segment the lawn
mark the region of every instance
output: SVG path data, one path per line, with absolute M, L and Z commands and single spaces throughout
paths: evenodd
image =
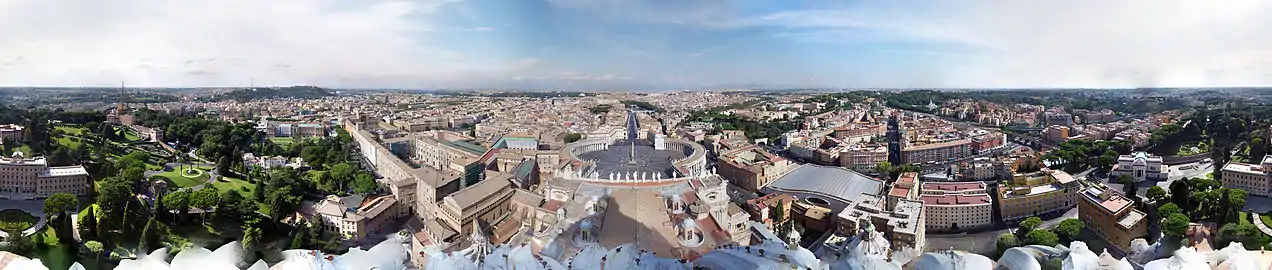
M 67 126 L 56 126 L 55 129 L 60 131 L 65 134 L 78 136 L 83 134 L 86 130 L 87 129 L 83 127 Z
M 206 171 L 200 170 L 196 168 L 198 175 L 187 175 L 183 173 L 181 169 L 177 169 L 159 174 L 157 175 L 165 177 L 178 187 L 189 187 L 198 185 L 207 182 L 209 176 Z
M 73 149 L 78 146 L 82 143 L 82 139 L 67 136 L 64 136 L 57 138 L 57 143 L 59 144 L 67 147 Z
M 230 177 L 221 177 L 221 179 L 211 184 L 219 190 L 225 191 L 230 190 L 237 191 L 246 197 L 250 198 L 257 185 L 244 180 Z
M 1262 214 L 1261 213 L 1260 218 L 1265 225 L 1267 225 L 1272 226 L 1268 224 L 1272 224 L 1272 216 L 1266 215 L 1267 214 Z
M 125 132 L 125 140 L 130 141 L 128 142 L 138 141 L 142 139 L 142 138 L 135 133 L 130 130 L 129 130 Z
M 280 146 L 287 146 L 293 143 L 294 142 L 293 138 L 287 137 L 272 137 L 268 139 L 270 140 L 269 141 Z
M 33 226 L 39 220 L 32 215 L 23 211 L 14 209 L 0 210 L 0 230 L 10 231 L 19 230 L 25 230 Z

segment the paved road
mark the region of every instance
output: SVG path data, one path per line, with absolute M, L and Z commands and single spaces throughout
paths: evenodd
M 995 243 L 999 235 L 1006 233 L 1012 232 L 1013 228 L 996 230 L 976 233 L 950 234 L 943 234 L 929 233 L 926 235 L 927 249 L 936 250 L 944 250 L 952 247 L 958 250 L 964 250 L 979 254 L 993 254 L 996 250 Z M 1040 228 L 1049 229 L 1056 227 L 1063 220 L 1077 217 L 1078 211 L 1076 207 L 1067 211 L 1060 217 L 1044 221 Z
M 1263 222 L 1258 213 L 1251 213 L 1252 215 L 1252 221 L 1256 226 L 1261 231 L 1266 235 L 1272 236 L 1272 229 L 1271 229 L 1265 224 Z

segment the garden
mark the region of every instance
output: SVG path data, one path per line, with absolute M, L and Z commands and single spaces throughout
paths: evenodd
M 0 210 L 0 229 L 7 232 L 12 231 L 20 231 L 28 229 L 35 225 L 38 221 L 38 219 L 32 215 L 23 211 L 15 209 L 7 209 L 5 210 Z

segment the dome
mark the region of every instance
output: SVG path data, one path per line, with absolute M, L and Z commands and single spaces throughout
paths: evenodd
M 579 227 L 582 230 L 591 230 L 593 227 L 593 222 L 589 219 L 585 219 L 580 222 Z
M 1152 261 L 1144 265 L 1143 270 L 1179 270 L 1202 269 L 1209 269 L 1210 267 L 1207 263 L 1204 255 L 1197 252 L 1193 247 L 1185 247 L 1176 251 L 1172 257 Z
M 915 270 L 988 270 L 992 269 L 994 262 L 987 257 L 962 251 L 945 251 L 941 252 L 929 252 L 919 257 L 914 263 Z
M 687 229 L 693 229 L 697 227 L 696 222 L 692 219 L 688 218 L 684 218 L 681 223 L 681 227 Z
M 997 262 L 1002 269 L 1009 270 L 1037 270 L 1041 269 L 1041 266 L 1032 250 L 1021 247 L 1015 247 L 1005 251 L 1002 256 Z

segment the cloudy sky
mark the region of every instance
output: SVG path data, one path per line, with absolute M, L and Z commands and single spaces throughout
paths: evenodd
M 170 0 L 0 0 L 0 86 L 109 86 L 124 81 L 137 86 L 247 86 L 254 79 L 258 85 L 318 85 L 332 87 L 386 88 L 663 89 L 735 87 L 1120 87 L 1272 85 L 1272 0 L 1089 0 L 1043 1 L 988 0 L 944 1 L 501 0 L 226 0 L 204 1 Z

